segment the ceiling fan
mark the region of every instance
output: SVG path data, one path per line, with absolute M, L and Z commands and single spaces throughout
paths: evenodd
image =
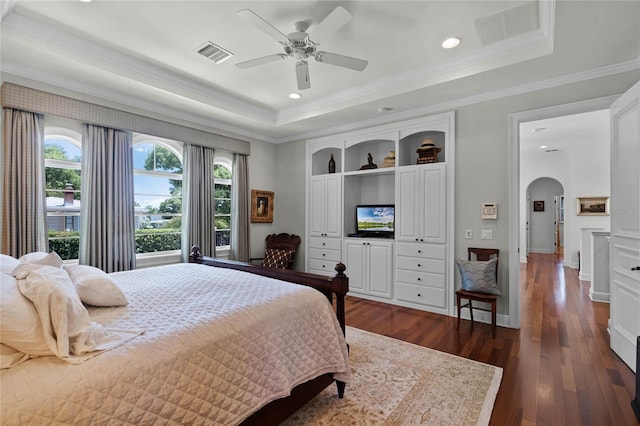
M 237 68 L 244 69 L 292 57 L 296 59 L 296 74 L 299 91 L 310 88 L 309 69 L 307 59 L 312 56 L 317 61 L 358 71 L 362 71 L 366 68 L 368 61 L 356 58 L 323 51 L 317 51 L 317 46 L 327 38 L 351 20 L 352 14 L 345 9 L 338 6 L 321 22 L 313 29 L 312 34 L 306 32 L 309 26 L 308 22 L 298 22 L 294 24 L 295 31 L 286 36 L 262 18 L 249 9 L 244 9 L 237 12 L 238 15 L 283 45 L 284 53 L 274 54 L 242 62 L 236 64 Z

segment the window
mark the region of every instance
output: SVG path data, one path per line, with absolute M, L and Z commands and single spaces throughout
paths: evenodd
M 182 196 L 182 164 L 180 156 L 181 149 L 178 143 L 159 139 L 137 134 L 134 138 L 134 183 L 136 227 L 136 253 L 165 252 L 181 249 Z
M 230 245 L 231 227 L 231 206 L 232 176 L 229 163 L 218 163 L 214 165 L 215 206 L 215 212 L 214 217 L 216 233 L 216 247 L 227 247 Z
M 78 259 L 80 229 L 81 161 L 82 154 L 80 140 L 81 136 L 75 132 L 63 129 L 48 128 L 44 139 L 45 155 L 45 172 L 46 192 L 47 222 L 49 249 L 58 253 L 63 260 Z

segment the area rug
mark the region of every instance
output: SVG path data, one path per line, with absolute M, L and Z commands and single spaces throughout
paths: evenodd
M 344 398 L 338 400 L 335 384 L 329 387 L 288 419 L 283 425 L 488 425 L 502 376 L 501 368 L 482 363 L 353 328 L 347 327 L 346 335 L 350 348 L 350 357 L 353 379 L 347 386 Z

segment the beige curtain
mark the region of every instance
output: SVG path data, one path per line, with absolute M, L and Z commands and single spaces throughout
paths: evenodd
M 46 218 L 46 200 L 44 164 L 44 121 L 42 115 L 10 108 L 3 108 L 3 157 L 4 163 L 2 209 L 2 253 L 16 258 L 33 251 L 48 251 L 48 244 Z
M 182 218 L 182 261 L 187 262 L 192 245 L 198 245 L 201 249 L 201 253 L 205 256 L 215 257 L 215 230 L 214 219 L 215 209 L 214 172 L 214 150 L 209 148 L 185 143 L 183 153 L 183 185 Z
M 232 229 L 231 235 L 230 254 L 231 259 L 241 261 L 248 261 L 249 255 L 249 194 L 248 163 L 246 155 L 238 154 L 234 154 L 234 158 L 232 175 L 231 225 Z
M 107 272 L 121 271 L 135 269 L 135 223 L 132 137 L 131 132 L 86 124 L 83 126 L 82 185 L 81 229 L 79 263 L 97 267 Z

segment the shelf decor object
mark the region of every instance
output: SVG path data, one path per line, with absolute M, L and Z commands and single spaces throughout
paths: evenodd
M 328 165 L 328 172 L 331 173 L 335 173 L 336 169 L 336 163 L 333 154 L 330 154 L 330 159 Z
M 274 192 L 258 190 L 251 190 L 251 223 L 273 223 Z
M 391 150 L 386 158 L 385 156 L 383 160 L 383 166 L 381 167 L 395 167 L 396 162 L 395 151 Z
M 545 210 L 545 204 L 543 200 L 541 201 L 533 201 L 533 211 L 536 212 L 544 212 Z
M 378 167 L 374 162 L 373 164 L 373 158 L 371 153 L 368 153 L 368 157 L 367 158 L 368 164 L 364 165 L 360 167 L 360 170 L 364 170 L 375 169 Z
M 417 164 L 421 164 L 434 163 L 438 162 L 438 154 L 442 149 L 435 146 L 433 139 L 427 138 L 423 140 L 423 141 L 420 147 L 416 151 L 418 155 Z

